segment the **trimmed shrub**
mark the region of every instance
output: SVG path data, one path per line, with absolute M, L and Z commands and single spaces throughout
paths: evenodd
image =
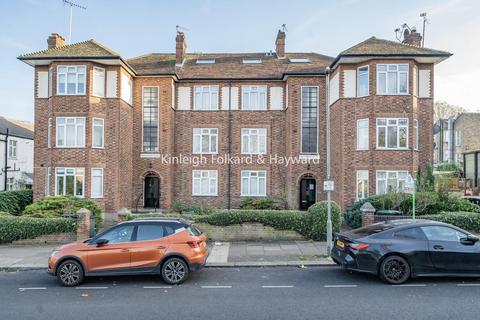
M 210 215 L 193 217 L 192 221 L 220 226 L 226 226 L 245 223 L 260 223 L 281 230 L 293 230 L 298 232 L 306 237 L 310 235 L 307 217 L 307 213 L 299 211 L 287 210 L 220 210 Z
M 28 217 L 0 216 L 0 243 L 9 243 L 16 240 L 34 238 L 43 235 L 58 233 L 73 232 L 76 230 L 75 223 L 69 219 L 56 218 L 52 219 L 48 218 L 44 219 L 39 219 Z
M 0 212 L 7 212 L 14 215 L 21 215 L 26 206 L 33 202 L 33 191 L 30 189 L 23 190 L 5 191 L 0 192 Z
M 285 209 L 280 200 L 268 197 L 250 197 L 242 199 L 242 200 L 240 204 L 240 209 L 244 209 L 265 210 L 280 210 Z
M 308 211 L 308 215 L 309 233 L 308 238 L 318 241 L 321 240 L 326 240 L 327 230 L 327 201 L 320 201 L 309 207 Z M 336 203 L 332 202 L 331 209 L 331 214 L 332 226 L 333 232 L 339 232 L 340 228 L 340 209 Z
M 416 192 L 416 215 L 419 216 L 437 214 L 441 212 L 473 212 L 480 213 L 480 206 L 458 197 L 452 196 L 444 192 Z M 352 208 L 347 209 L 344 216 L 346 224 L 353 228 L 361 227 L 361 215 L 360 208 L 365 202 L 369 202 L 374 206 L 376 210 L 396 210 L 400 211 L 405 215 L 411 215 L 412 207 L 412 195 L 401 193 L 389 193 L 382 195 L 376 195 L 356 202 Z
M 7 212 L 4 212 L 0 211 L 0 217 L 5 216 L 11 216 L 13 215 Z
M 423 219 L 427 219 L 441 222 L 448 223 L 463 229 L 473 232 L 480 233 L 480 213 L 464 212 L 444 212 L 434 215 L 427 215 L 420 217 Z
M 102 223 L 101 210 L 95 202 L 89 199 L 76 198 L 71 196 L 49 196 L 38 200 L 25 208 L 24 215 L 36 218 L 58 218 L 65 214 L 75 214 L 79 209 L 84 208 L 90 210 L 95 217 L 97 227 Z
M 214 209 L 208 206 L 206 206 L 198 204 L 189 204 L 183 203 L 179 201 L 174 201 L 173 206 L 173 208 L 176 212 L 181 213 L 192 212 L 195 214 L 202 215 L 206 215 L 214 213 Z

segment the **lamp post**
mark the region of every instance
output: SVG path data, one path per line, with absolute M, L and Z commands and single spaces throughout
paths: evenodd
M 327 67 L 325 71 L 326 73 L 326 82 L 325 86 L 326 90 L 326 154 L 326 180 L 324 183 L 324 189 L 327 193 L 327 242 L 326 251 L 327 255 L 330 255 L 332 248 L 332 230 L 331 207 L 331 191 L 333 191 L 333 181 L 331 181 L 331 159 L 330 126 L 330 114 L 329 91 L 330 67 Z

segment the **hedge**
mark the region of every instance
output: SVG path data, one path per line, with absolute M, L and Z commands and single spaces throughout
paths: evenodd
M 214 210 L 212 207 L 198 204 L 191 204 L 183 203 L 179 201 L 174 201 L 173 206 L 173 208 L 176 212 L 181 213 L 193 212 L 195 214 L 210 214 L 214 212 Z
M 5 191 L 0 192 L 0 212 L 7 212 L 14 215 L 19 215 L 24 211 L 25 207 L 33 202 L 33 191 L 30 189 L 23 190 Z
M 480 231 L 480 213 L 464 212 L 443 212 L 435 215 L 427 215 L 420 217 L 423 219 L 438 221 L 450 224 L 469 231 L 479 233 Z
M 244 209 L 265 210 L 281 210 L 285 209 L 285 206 L 280 199 L 273 198 L 269 197 L 249 197 L 242 199 L 242 200 L 240 204 L 240 209 Z
M 435 215 L 441 212 L 473 212 L 480 213 L 480 206 L 472 203 L 467 200 L 439 192 L 416 192 L 416 216 Z M 365 202 L 369 202 L 378 210 L 397 210 L 402 212 L 406 215 L 411 215 L 412 207 L 412 195 L 401 193 L 390 193 L 382 195 L 376 195 L 356 202 L 352 208 L 347 209 L 344 215 L 345 223 L 352 228 L 357 228 L 361 226 L 361 215 L 360 208 Z
M 89 199 L 85 199 L 68 196 L 49 196 L 38 200 L 26 207 L 23 214 L 26 216 L 37 218 L 58 218 L 65 214 L 75 214 L 79 209 L 84 208 L 90 210 L 93 215 L 95 215 L 97 228 L 102 223 L 101 210 L 95 202 Z
M 226 226 L 247 223 L 260 223 L 274 228 L 280 230 L 294 230 L 311 240 L 326 240 L 326 234 L 327 206 L 326 202 L 320 202 L 311 206 L 307 212 L 291 210 L 247 210 L 243 209 L 225 210 L 216 210 L 214 213 L 206 215 L 191 215 L 187 216 L 177 215 L 129 215 L 128 219 L 156 217 L 183 217 L 194 222 L 203 223 L 218 226 Z M 334 203 L 332 203 L 332 223 L 334 232 L 338 232 L 340 227 L 340 208 Z
M 49 218 L 41 219 L 28 217 L 0 216 L 0 243 L 8 243 L 17 240 L 34 238 L 43 235 L 58 233 L 73 232 L 76 230 L 75 224 L 71 219 L 55 218 Z

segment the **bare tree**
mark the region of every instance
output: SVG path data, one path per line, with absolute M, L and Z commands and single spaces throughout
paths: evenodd
M 436 122 L 441 119 L 446 119 L 450 117 L 455 117 L 460 113 L 466 111 L 463 107 L 452 105 L 444 101 L 438 101 L 434 103 L 434 122 Z

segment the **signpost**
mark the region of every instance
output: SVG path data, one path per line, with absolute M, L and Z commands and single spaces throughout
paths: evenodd
M 411 175 L 409 173 L 405 181 L 404 192 L 404 193 L 411 194 L 412 194 L 412 218 L 415 219 L 416 204 L 415 201 L 415 181 Z

